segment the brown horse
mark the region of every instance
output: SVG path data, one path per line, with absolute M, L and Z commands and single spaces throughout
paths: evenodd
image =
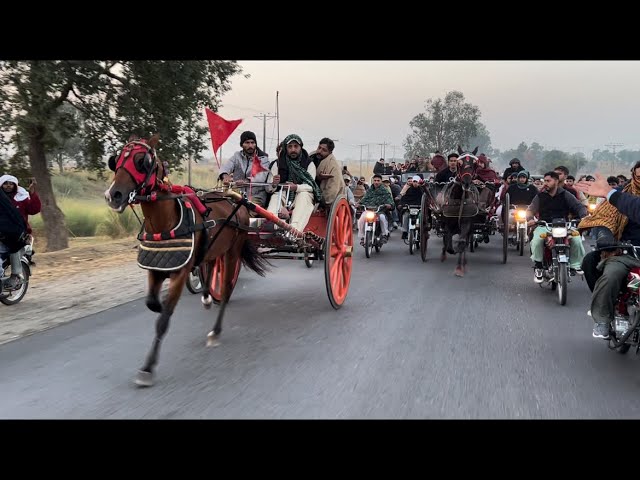
M 444 226 L 443 245 L 441 256 L 442 263 L 447 259 L 447 253 L 458 253 L 457 265 L 454 272 L 456 276 L 463 277 L 466 269 L 466 250 L 469 243 L 472 239 L 472 228 L 475 217 L 478 213 L 478 192 L 472 181 L 475 170 L 477 147 L 471 152 L 464 152 L 458 145 L 459 159 L 459 164 L 455 181 L 450 183 L 443 191 L 445 202 L 443 209 L 443 222 Z M 453 250 L 453 238 L 454 234 L 458 234 L 457 249 Z
M 122 213 L 129 204 L 140 203 L 144 217 L 143 232 L 138 238 L 141 242 L 138 260 L 140 266 L 148 269 L 148 293 L 145 304 L 152 311 L 160 314 L 156 321 L 155 337 L 144 364 L 137 374 L 136 383 L 141 386 L 153 386 L 153 372 L 158 359 L 160 344 L 168 328 L 170 319 L 178 302 L 187 278 L 195 264 L 200 266 L 200 278 L 203 285 L 202 304 L 209 310 L 213 301 L 210 293 L 213 269 L 216 259 L 222 257 L 224 266 L 221 284 L 221 302 L 216 322 L 207 336 L 207 346 L 217 346 L 222 328 L 222 319 L 233 288 L 234 275 L 239 262 L 263 277 L 267 263 L 248 239 L 249 214 L 247 208 L 239 204 L 235 205 L 219 193 L 209 193 L 202 199 L 208 207 L 207 212 L 200 212 L 195 207 L 196 198 L 174 193 L 181 190 L 168 183 L 164 166 L 158 160 L 155 149 L 160 138 L 155 134 L 150 140 L 142 139 L 128 142 L 119 154 L 110 158 L 109 166 L 115 173 L 113 182 L 105 193 L 105 200 L 113 210 Z M 162 304 L 159 297 L 163 282 L 170 277 L 168 292 Z

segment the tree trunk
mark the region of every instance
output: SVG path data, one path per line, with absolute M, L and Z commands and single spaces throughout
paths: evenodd
M 64 158 L 62 154 L 57 154 L 56 157 L 56 161 L 58 165 L 60 174 L 64 174 L 64 170 L 63 166 L 64 162 Z
M 32 172 L 37 182 L 37 191 L 42 203 L 42 208 L 41 212 L 45 228 L 45 233 L 47 240 L 47 246 L 45 251 L 56 251 L 68 248 L 68 235 L 63 212 L 57 206 L 54 194 L 43 143 L 44 133 L 44 127 L 36 127 L 34 133 L 29 140 L 29 156 Z

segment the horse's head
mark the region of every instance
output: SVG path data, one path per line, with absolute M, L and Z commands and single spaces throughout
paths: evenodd
M 469 187 L 472 181 L 475 169 L 477 159 L 476 154 L 478 150 L 478 146 L 471 152 L 464 152 L 458 144 L 458 152 L 460 155 L 458 158 L 459 165 L 458 170 L 457 179 L 463 185 L 465 189 Z
M 158 161 L 155 149 L 159 140 L 159 136 L 155 135 L 149 139 L 130 140 L 117 155 L 112 156 L 109 160 L 109 168 L 115 172 L 114 180 L 105 193 L 105 200 L 110 207 L 121 213 L 133 199 L 133 196 L 151 191 L 157 183 L 158 176 L 162 177 L 162 166 Z

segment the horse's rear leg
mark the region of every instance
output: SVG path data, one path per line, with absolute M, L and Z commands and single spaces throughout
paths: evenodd
M 463 277 L 465 272 L 466 258 L 466 253 L 467 239 L 469 238 L 470 226 L 465 224 L 461 230 L 459 237 L 458 244 L 458 262 L 455 271 L 455 276 Z
M 219 337 L 222 330 L 222 323 L 227 304 L 231 295 L 233 278 L 235 275 L 236 262 L 241 254 L 241 248 L 236 247 L 242 243 L 237 241 L 232 251 L 227 252 L 224 256 L 224 274 L 221 283 L 221 300 L 218 313 L 217 318 L 212 330 L 207 334 L 207 347 L 215 346 L 219 346 L 220 342 Z
M 162 311 L 156 321 L 156 334 L 145 362 L 143 366 L 138 372 L 135 383 L 140 386 L 153 386 L 153 370 L 157 362 L 161 342 L 168 329 L 169 322 L 183 290 L 187 277 L 190 274 L 189 269 L 184 268 L 178 272 L 171 274 L 169 289 L 163 305 L 162 306 Z
M 201 263 L 200 268 L 202 285 L 203 285 L 201 301 L 205 309 L 210 309 L 213 302 L 213 299 L 210 292 L 212 280 L 213 271 L 215 263 L 215 259 L 214 261 L 210 261 Z
M 160 301 L 159 296 L 163 281 L 169 276 L 164 272 L 149 270 L 148 273 L 148 294 L 146 298 L 146 306 L 152 311 L 158 313 L 162 313 L 162 305 Z
M 447 259 L 448 239 L 448 235 L 445 231 L 445 233 L 443 236 L 443 246 L 440 259 L 442 263 L 443 262 Z

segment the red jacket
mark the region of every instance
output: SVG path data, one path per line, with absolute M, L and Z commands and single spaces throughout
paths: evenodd
M 14 196 L 9 196 L 9 199 L 14 206 L 19 210 L 24 219 L 25 223 L 27 226 L 27 233 L 31 234 L 32 230 L 30 225 L 28 221 L 28 215 L 34 215 L 40 213 L 41 209 L 41 201 L 37 193 L 30 193 L 30 196 L 31 197 L 19 202 L 15 201 Z

